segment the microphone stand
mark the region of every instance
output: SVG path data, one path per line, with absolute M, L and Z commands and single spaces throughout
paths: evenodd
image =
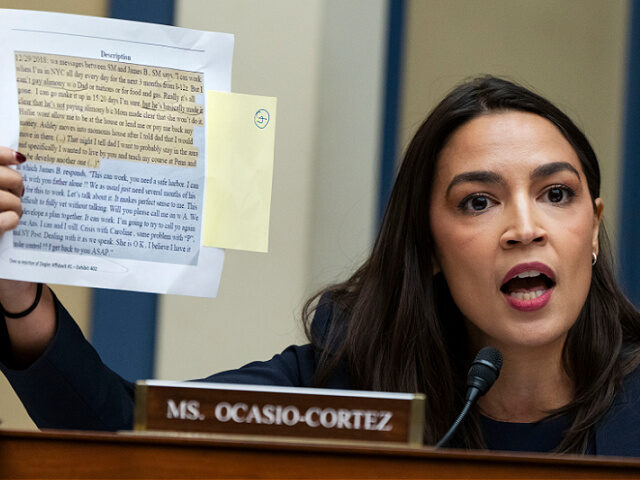
M 477 354 L 468 373 L 467 380 L 467 385 L 466 402 L 461 412 L 448 431 L 434 447 L 436 449 L 446 445 L 468 413 L 471 407 L 479 397 L 485 394 L 491 387 L 499 375 L 502 364 L 502 356 L 499 351 L 491 347 L 484 347 Z
M 446 445 L 468 413 L 471 407 L 475 402 L 479 396 L 480 391 L 474 387 L 467 396 L 467 400 L 461 412 L 448 431 L 434 447 L 436 449 L 440 448 Z

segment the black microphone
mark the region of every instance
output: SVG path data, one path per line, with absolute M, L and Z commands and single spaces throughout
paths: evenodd
M 502 355 L 498 350 L 492 347 L 484 347 L 477 354 L 468 372 L 467 381 L 466 403 L 462 411 L 449 430 L 435 446 L 435 448 L 439 448 L 445 445 L 450 439 L 455 432 L 475 401 L 489 390 L 499 375 L 502 364 Z

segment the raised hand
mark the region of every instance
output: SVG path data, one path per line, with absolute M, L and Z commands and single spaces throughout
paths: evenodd
M 6 147 L 0 146 L 0 235 L 17 227 L 22 213 L 22 209 L 21 198 L 24 194 L 25 189 L 22 176 L 19 172 L 9 166 L 22 164 L 26 159 L 22 154 Z
M 4 316 L 11 346 L 10 352 L 3 352 L 0 357 L 14 367 L 24 367 L 37 358 L 46 347 L 55 332 L 55 312 L 51 293 L 47 287 L 39 287 L 37 283 L 0 279 L 0 303 L 2 316 Z M 22 164 L 26 159 L 22 154 L 6 147 L 0 146 L 0 236 L 18 226 L 22 212 L 22 204 L 21 200 L 25 190 L 22 175 L 10 166 Z

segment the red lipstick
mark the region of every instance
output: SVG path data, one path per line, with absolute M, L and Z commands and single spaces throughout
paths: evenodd
M 525 263 L 519 264 L 510 269 L 505 276 L 502 281 L 501 285 L 503 285 L 507 282 L 523 272 L 535 270 L 545 275 L 555 283 L 555 274 L 551 268 L 544 264 L 540 262 L 529 262 Z
M 551 268 L 540 262 L 530 262 L 516 265 L 508 271 L 503 280 L 502 287 L 508 282 L 524 272 L 535 271 L 545 275 L 553 283 L 544 288 L 544 292 L 539 296 L 532 299 L 520 299 L 501 289 L 507 303 L 513 308 L 520 311 L 534 311 L 543 308 L 548 303 L 551 298 L 555 284 L 555 274 Z
M 534 299 L 528 300 L 523 299 L 521 300 L 514 297 L 508 294 L 503 293 L 504 296 L 508 304 L 513 308 L 517 310 L 524 311 L 534 311 L 543 308 L 549 301 L 553 292 L 553 286 L 545 291 L 542 295 Z

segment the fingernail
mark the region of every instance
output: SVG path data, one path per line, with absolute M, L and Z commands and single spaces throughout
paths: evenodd
M 26 156 L 21 153 L 17 151 L 14 151 L 14 155 L 17 162 L 18 161 L 20 163 L 24 163 L 26 160 Z

